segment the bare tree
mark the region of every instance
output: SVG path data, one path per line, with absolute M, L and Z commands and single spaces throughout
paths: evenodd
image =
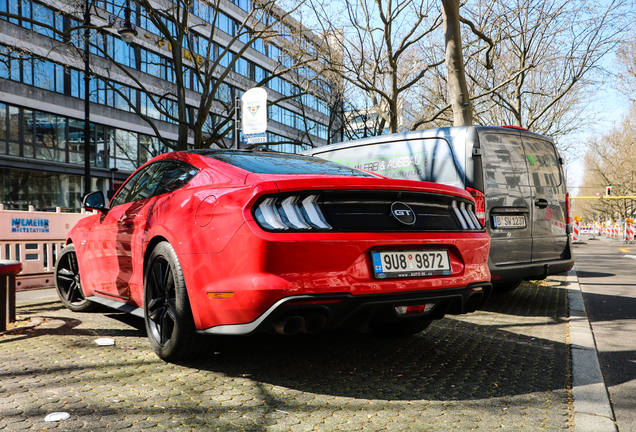
M 615 0 L 607 4 L 593 1 L 543 0 L 503 1 L 497 0 L 484 5 L 477 4 L 474 8 L 467 8 L 466 13 L 472 20 L 477 22 L 481 31 L 496 31 L 497 46 L 493 52 L 493 69 L 485 69 L 474 60 L 468 74 L 475 93 L 487 91 L 504 82 L 509 83 L 492 92 L 487 101 L 487 109 L 482 109 L 478 121 L 485 124 L 514 124 L 558 139 L 586 124 L 591 119 L 584 114 L 593 97 L 598 80 L 603 78 L 601 60 L 616 48 L 626 24 L 623 14 L 626 2 Z
M 615 63 L 616 85 L 619 91 L 631 101 L 636 100 L 636 34 L 632 29 L 622 40 L 616 55 L 616 59 Z
M 68 15 L 70 24 L 63 29 L 20 16 L 11 11 L 0 13 L 5 19 L 20 18 L 60 39 L 46 54 L 39 54 L 46 59 L 53 52 L 66 59 L 67 64 L 79 67 L 83 56 L 83 31 L 89 28 L 92 56 L 91 75 L 101 80 L 99 85 L 105 85 L 127 104 L 129 109 L 146 122 L 165 146 L 182 150 L 193 144 L 195 148 L 204 148 L 214 144 L 223 147 L 231 144 L 225 139 L 232 133 L 235 98 L 241 94 L 240 89 L 256 86 L 267 86 L 277 78 L 285 76 L 286 84 L 293 87 L 292 95 L 271 91 L 270 104 L 292 105 L 295 110 L 304 110 L 303 97 L 310 94 L 324 97 L 330 91 L 313 83 L 320 77 L 316 60 L 322 42 L 291 17 L 303 0 L 288 0 L 284 5 L 274 0 L 253 1 L 248 12 L 240 22 L 223 13 L 220 0 L 167 0 L 160 1 L 132 0 L 132 20 L 137 21 L 139 33 L 133 47 L 122 46 L 116 35 L 118 25 L 124 17 L 124 8 L 102 9 L 102 2 L 90 2 L 91 22 L 89 26 L 83 25 L 83 4 L 68 5 L 64 11 Z M 267 49 L 277 53 L 266 60 L 273 72 L 244 62 L 244 55 L 248 52 L 262 60 Z M 173 123 L 179 131 L 176 143 L 164 136 L 161 122 Z M 311 129 L 294 137 L 289 142 L 296 144 L 307 141 Z M 142 104 L 130 90 L 138 90 L 143 99 Z M 248 76 L 234 71 L 244 67 Z M 219 29 L 219 23 L 227 23 L 227 28 Z M 139 51 L 150 44 L 151 50 Z M 143 60 L 144 65 L 140 74 L 140 64 Z
M 632 103 L 629 110 L 620 123 L 606 134 L 591 139 L 587 144 L 588 148 L 584 160 L 584 175 L 579 194 L 585 196 L 605 195 L 605 187 L 611 186 L 613 196 L 632 196 L 636 194 L 636 141 L 634 137 L 636 133 L 636 121 L 634 117 L 636 113 L 636 107 Z M 636 209 L 634 200 L 628 199 L 606 200 L 577 201 L 576 207 L 579 212 L 588 219 L 596 219 L 596 214 L 612 219 L 633 215 Z
M 627 2 L 620 0 L 605 3 L 589 1 L 547 0 L 476 0 L 465 3 L 460 10 L 460 21 L 466 26 L 462 36 L 466 76 L 474 119 L 477 124 L 494 125 L 510 124 L 520 126 L 552 137 L 557 140 L 590 123 L 593 118 L 588 109 L 593 100 L 597 84 L 606 77 L 600 61 L 616 48 L 627 23 Z M 451 123 L 446 71 L 438 69 L 433 81 L 425 83 L 418 95 L 418 105 L 429 105 L 415 125 L 419 127 Z
M 435 1 L 429 0 L 356 0 L 342 2 L 342 10 L 337 10 L 332 2 L 324 0 L 309 0 L 310 7 L 315 16 L 313 18 L 328 41 L 329 56 L 324 60 L 332 65 L 331 72 L 340 76 L 345 81 L 345 86 L 351 88 L 348 92 L 352 98 L 349 102 L 356 112 L 377 116 L 380 120 L 378 127 L 393 133 L 399 131 L 401 101 L 409 98 L 409 93 L 427 76 L 428 72 L 444 62 L 443 58 L 428 57 L 425 47 L 429 35 L 441 26 L 442 20 Z
M 445 52 L 445 61 L 446 65 L 449 96 L 454 118 L 453 126 L 468 126 L 473 124 L 473 118 L 469 93 L 466 81 L 462 44 L 462 40 L 460 24 L 460 4 L 459 0 L 442 0 L 442 9 L 444 28 Z

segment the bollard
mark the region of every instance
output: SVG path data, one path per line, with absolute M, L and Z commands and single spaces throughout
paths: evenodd
M 626 242 L 630 243 L 634 241 L 634 223 L 632 222 L 627 222 L 626 225 L 626 229 L 625 238 Z
M 16 307 L 15 296 L 15 277 L 22 269 L 22 265 L 19 261 L 5 260 L 0 260 L 0 331 L 5 331 L 9 322 L 15 321 L 15 311 Z
M 573 228 L 573 233 L 572 231 L 573 237 L 573 242 L 579 242 L 580 230 L 580 225 L 579 221 L 575 221 Z

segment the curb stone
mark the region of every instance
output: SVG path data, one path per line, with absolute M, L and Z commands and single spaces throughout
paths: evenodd
M 598 359 L 598 355 L 593 333 L 586 311 L 576 271 L 572 269 L 567 273 L 568 295 L 568 300 L 570 312 L 570 339 L 572 360 L 573 378 L 572 394 L 574 401 L 574 415 L 575 431 L 580 432 L 614 432 L 618 431 Z

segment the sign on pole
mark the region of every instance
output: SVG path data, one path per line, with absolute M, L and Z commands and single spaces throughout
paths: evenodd
M 265 89 L 257 87 L 245 92 L 242 97 L 242 132 L 247 135 L 254 134 L 264 134 L 267 130 L 267 93 Z

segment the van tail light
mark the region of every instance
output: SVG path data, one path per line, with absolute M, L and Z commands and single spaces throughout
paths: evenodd
M 472 195 L 475 200 L 476 207 L 475 209 L 475 213 L 478 219 L 482 226 L 486 226 L 485 198 L 484 194 L 480 191 L 466 186 L 466 190 Z
M 570 225 L 571 222 L 570 217 L 570 202 L 569 193 L 570 192 L 566 193 L 565 202 L 566 200 L 566 224 L 569 225 Z

